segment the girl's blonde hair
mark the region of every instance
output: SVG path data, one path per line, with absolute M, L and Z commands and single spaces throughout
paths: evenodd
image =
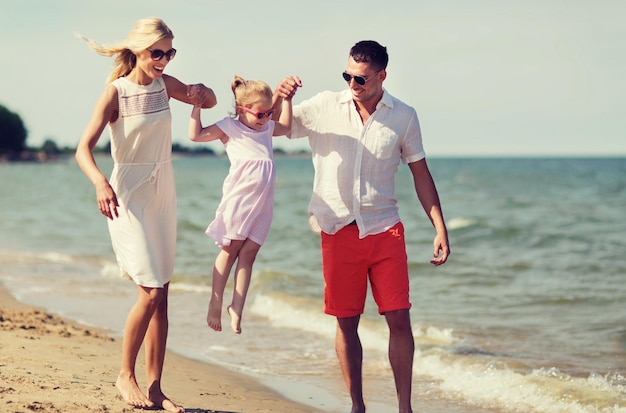
M 115 45 L 102 45 L 79 34 L 76 36 L 86 41 L 91 48 L 101 55 L 110 57 L 116 55 L 115 59 L 114 68 L 108 78 L 106 84 L 110 83 L 119 78 L 128 75 L 136 65 L 136 57 L 135 53 L 139 53 L 160 40 L 166 38 L 174 38 L 173 32 L 169 28 L 164 21 L 158 18 L 145 18 L 137 21 L 132 29 L 128 34 L 125 40 Z
M 272 90 L 268 84 L 262 81 L 256 80 L 246 80 L 239 76 L 236 76 L 232 82 L 231 87 L 235 97 L 235 113 L 237 113 L 237 106 L 243 106 L 248 107 L 262 99 L 267 99 L 272 100 L 273 94 Z

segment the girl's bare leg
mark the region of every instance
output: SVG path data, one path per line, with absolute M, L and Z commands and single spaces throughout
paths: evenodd
M 159 304 L 150 321 L 146 335 L 145 341 L 146 357 L 146 371 L 148 387 L 148 398 L 155 406 L 170 412 L 183 413 L 184 409 L 176 404 L 163 394 L 161 387 L 161 380 L 165 356 L 168 331 L 168 299 L 169 283 L 163 287 L 163 297 Z
M 235 271 L 233 298 L 231 304 L 228 308 L 228 312 L 231 318 L 231 327 L 236 334 L 241 334 L 241 320 L 247 294 L 250 283 L 253 265 L 257 254 L 261 246 L 247 238 L 239 251 L 237 265 Z
M 142 343 L 146 335 L 150 321 L 161 301 L 163 297 L 163 290 L 161 289 L 138 286 L 138 297 L 137 301 L 131 309 L 128 315 L 125 326 L 122 345 L 122 363 L 119 375 L 116 381 L 116 386 L 122 397 L 126 403 L 132 406 L 142 408 L 153 407 L 154 403 L 146 397 L 140 389 L 137 383 L 135 371 L 136 360 Z
M 212 290 L 207 317 L 207 325 L 216 331 L 221 331 L 221 317 L 222 311 L 223 295 L 232 267 L 243 244 L 243 241 L 231 241 L 230 246 L 223 246 L 216 259 L 213 270 L 212 283 Z

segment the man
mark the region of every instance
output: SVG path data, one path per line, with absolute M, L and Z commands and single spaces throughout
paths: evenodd
M 383 88 L 388 60 L 387 49 L 374 41 L 360 41 L 351 48 L 346 69 L 342 75 L 350 89 L 340 92 L 323 92 L 294 107 L 292 138 L 309 136 L 315 173 L 313 193 L 309 208 L 312 226 L 321 230 L 322 265 L 325 283 L 324 296 L 325 312 L 337 318 L 336 351 L 352 401 L 352 413 L 366 412 L 362 391 L 362 348 L 358 332 L 360 316 L 363 312 L 369 280 L 379 313 L 385 316 L 390 331 L 389 357 L 394 376 L 400 413 L 411 413 L 411 394 L 414 342 L 409 313 L 410 308 L 408 267 L 403 226 L 398 213 L 395 195 L 395 174 L 400 161 L 409 164 L 418 198 L 436 231 L 432 264 L 437 266 L 445 263 L 450 253 L 447 231 L 437 191 L 426 162 L 417 115 L 414 109 L 393 97 Z M 275 91 L 278 100 L 292 94 L 301 83 L 298 77 L 286 77 Z

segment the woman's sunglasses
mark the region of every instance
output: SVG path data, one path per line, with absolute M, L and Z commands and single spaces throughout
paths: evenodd
M 361 86 L 364 86 L 368 80 L 381 71 L 377 71 L 372 75 L 368 77 L 357 75 L 353 76 L 345 72 L 342 73 L 343 79 L 347 82 L 349 83 L 353 78 L 357 84 Z
M 241 106 L 245 111 L 256 116 L 257 119 L 262 119 L 265 117 L 271 118 L 274 112 L 274 108 L 267 111 L 254 111 L 244 106 Z
M 162 59 L 164 55 L 168 61 L 169 61 L 175 57 L 176 53 L 176 49 L 172 48 L 168 51 L 164 51 L 159 49 L 149 49 L 148 47 L 147 51 L 151 52 L 151 57 L 153 61 L 158 61 Z

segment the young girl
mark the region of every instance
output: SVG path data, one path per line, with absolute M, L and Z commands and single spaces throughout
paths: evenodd
M 112 244 L 122 275 L 135 282 L 138 295 L 137 301 L 130 311 L 125 324 L 122 347 L 122 363 L 116 385 L 125 402 L 136 408 L 160 408 L 172 412 L 181 413 L 185 410 L 163 394 L 161 384 L 168 331 L 168 287 L 173 274 L 176 243 L 176 203 L 173 170 L 171 160 L 171 117 L 169 103 L 170 97 L 183 102 L 210 108 L 217 104 L 213 91 L 203 85 L 196 85 L 194 99 L 187 95 L 189 86 L 163 73 L 176 52 L 173 46 L 173 33 L 160 18 L 140 19 L 123 42 L 112 46 L 103 46 L 85 38 L 91 48 L 103 56 L 115 56 L 115 66 L 97 103 L 76 150 L 76 158 L 79 166 L 95 187 L 97 202 L 101 214 L 107 217 Z M 97 165 L 92 151 L 107 124 L 111 135 L 111 153 L 114 163 L 110 179 L 106 178 Z M 141 345 L 145 343 L 147 394 L 143 393 L 137 383 L 135 372 L 136 361 Z
M 231 84 L 235 99 L 235 117 L 227 117 L 207 127 L 202 127 L 200 118 L 201 106 L 194 106 L 189 125 L 189 138 L 195 142 L 207 142 L 220 139 L 224 145 L 231 164 L 229 172 L 223 184 L 223 195 L 214 219 L 205 232 L 222 248 L 216 259 L 213 270 L 212 291 L 206 323 L 216 331 L 221 331 L 221 321 L 223 294 L 233 264 L 237 261 L 234 276 L 234 288 L 232 301 L 227 310 L 231 318 L 231 326 L 236 334 L 241 334 L 241 319 L 255 258 L 269 231 L 273 214 L 275 170 L 273 155 L 272 136 L 286 135 L 291 131 L 292 108 L 290 95 L 282 103 L 279 121 L 270 120 L 273 114 L 273 92 L 266 83 L 255 80 L 245 80 L 237 75 Z M 192 87 L 191 91 L 192 97 L 197 89 Z

